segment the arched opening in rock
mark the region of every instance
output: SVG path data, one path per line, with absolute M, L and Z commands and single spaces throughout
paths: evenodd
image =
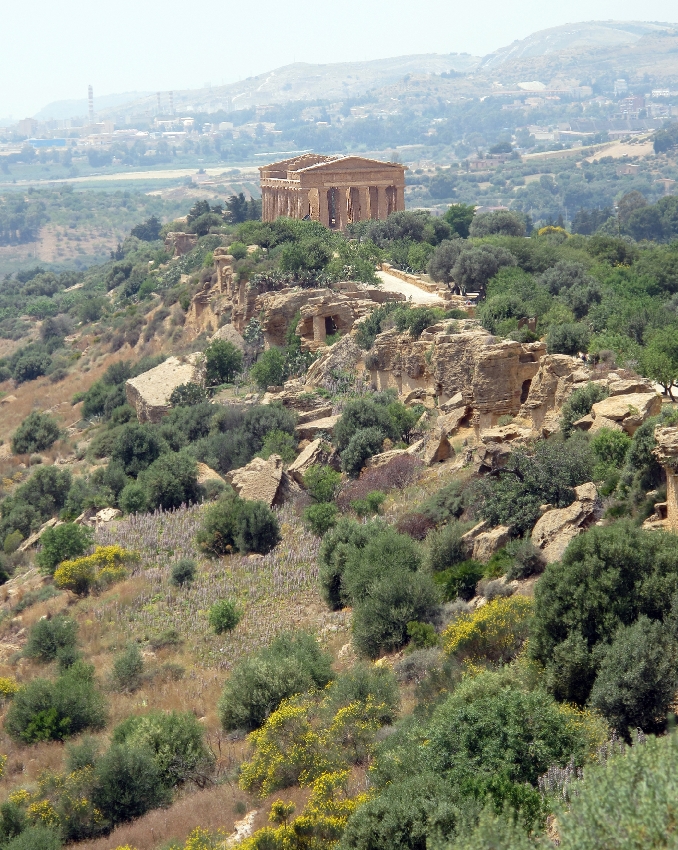
M 525 403 L 528 397 L 530 389 L 531 383 L 531 379 L 527 379 L 522 383 L 520 401 L 521 404 Z

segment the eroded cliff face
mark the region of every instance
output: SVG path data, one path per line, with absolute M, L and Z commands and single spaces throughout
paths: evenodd
M 403 397 L 413 394 L 432 397 L 439 408 L 461 394 L 461 403 L 472 410 L 473 424 L 480 430 L 494 426 L 502 415 L 516 415 L 528 397 L 531 385 L 546 350 L 543 343 L 523 343 L 507 340 L 498 340 L 474 322 L 466 321 L 459 332 L 448 332 L 449 323 L 443 322 L 424 331 L 418 340 L 412 340 L 409 334 L 390 330 L 378 336 L 372 349 L 364 359 L 372 383 L 379 389 L 394 388 Z

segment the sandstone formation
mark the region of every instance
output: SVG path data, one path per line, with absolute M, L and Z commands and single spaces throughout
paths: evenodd
M 518 413 L 519 417 L 530 423 L 533 430 L 545 437 L 559 429 L 560 409 L 574 389 L 587 383 L 590 379 L 590 375 L 577 359 L 566 355 L 554 354 L 544 356 L 540 361 L 539 368 L 532 381 Z
M 437 463 L 442 462 L 454 456 L 455 452 L 444 430 L 436 427 L 426 434 L 422 447 L 417 453 L 426 466 L 431 466 Z
M 678 532 L 678 427 L 656 427 L 655 432 L 656 446 L 653 453 L 659 462 L 664 468 L 666 475 L 666 483 L 667 495 L 665 513 L 665 524 L 668 529 L 674 532 Z
M 528 396 L 531 383 L 539 368 L 539 363 L 545 352 L 544 343 L 520 343 L 509 340 L 497 340 L 472 321 L 465 321 L 460 333 L 449 332 L 448 323 L 442 322 L 424 331 L 418 340 L 413 340 L 408 333 L 399 333 L 394 329 L 380 334 L 365 359 L 372 383 L 378 390 L 395 388 L 402 397 L 416 390 L 431 390 L 441 410 L 446 410 L 448 402 L 455 398 L 455 408 L 462 407 L 470 409 L 473 425 L 479 430 L 494 426 L 500 417 L 507 414 L 515 415 Z
M 206 464 L 199 462 L 197 464 L 197 482 L 199 485 L 203 485 L 210 480 L 222 482 L 222 484 L 224 480 L 220 474 Z
M 164 246 L 166 250 L 171 253 L 173 257 L 179 257 L 191 251 L 197 244 L 198 238 L 197 234 L 193 234 L 181 232 L 171 232 L 166 235 Z
M 488 531 L 482 531 L 474 538 L 471 558 L 482 563 L 487 563 L 494 554 L 508 543 L 510 539 L 510 528 L 507 526 L 498 526 Z
M 600 518 L 602 511 L 601 503 L 595 485 L 590 482 L 575 488 L 576 499 L 571 505 L 565 508 L 547 510 L 536 523 L 532 531 L 531 538 L 534 545 L 543 551 L 548 564 L 560 560 L 570 541 Z
M 259 458 L 255 458 L 244 467 L 227 473 L 226 480 L 236 491 L 243 500 L 262 501 L 270 507 L 281 504 L 295 494 L 300 492 L 297 483 L 284 471 L 282 459 L 277 455 L 272 455 L 266 460 Z
M 134 407 L 139 421 L 158 422 L 170 409 L 169 401 L 172 391 L 179 386 L 188 383 L 204 383 L 204 357 L 200 354 L 193 354 L 183 358 L 171 357 L 156 367 L 134 378 L 129 379 L 125 385 L 127 401 Z
M 336 425 L 340 418 L 340 414 L 319 419 L 316 419 L 296 426 L 295 433 L 299 439 L 305 439 L 314 440 L 320 434 L 326 434 L 331 435 Z
M 308 444 L 288 468 L 288 473 L 299 485 L 304 486 L 304 476 L 312 466 L 316 465 L 329 466 L 338 466 L 338 460 L 332 447 L 320 439 L 316 439 Z
M 632 436 L 640 425 L 647 419 L 660 413 L 662 404 L 661 397 L 655 392 L 635 393 L 611 396 L 593 405 L 591 413 L 593 420 L 589 432 L 594 433 L 604 427 L 622 430 Z
M 216 330 L 210 341 L 219 340 L 223 340 L 231 343 L 242 351 L 245 349 L 245 342 L 242 336 L 232 324 L 226 324 Z
M 346 335 L 324 352 L 312 363 L 307 372 L 305 380 L 308 387 L 315 388 L 328 388 L 334 380 L 334 375 L 340 372 L 355 373 L 364 353 L 358 346 L 352 337 Z

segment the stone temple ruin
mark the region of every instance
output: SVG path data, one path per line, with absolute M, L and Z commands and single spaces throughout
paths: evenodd
M 305 154 L 294 158 L 270 164 L 259 169 L 262 195 L 262 220 L 268 222 L 281 216 L 318 221 L 331 229 L 342 230 L 350 223 L 372 219 L 385 220 L 391 213 L 405 209 L 404 196 L 405 182 L 403 165 L 378 161 L 356 156 L 332 157 L 313 154 Z

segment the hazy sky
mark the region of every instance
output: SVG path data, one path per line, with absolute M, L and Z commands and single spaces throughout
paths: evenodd
M 200 0 L 196 3 L 185 0 L 63 0 L 32 0 L 3 4 L 0 38 L 0 118 L 29 116 L 51 101 L 85 97 L 90 82 L 98 95 L 135 90 L 172 90 L 231 82 L 295 61 L 328 62 L 381 58 L 403 54 L 465 52 L 482 55 L 540 29 L 572 22 L 596 19 L 678 21 L 677 0 L 570 0 L 566 3 L 546 3 L 542 0 L 387 0 L 340 0 L 336 3 L 301 0 Z

